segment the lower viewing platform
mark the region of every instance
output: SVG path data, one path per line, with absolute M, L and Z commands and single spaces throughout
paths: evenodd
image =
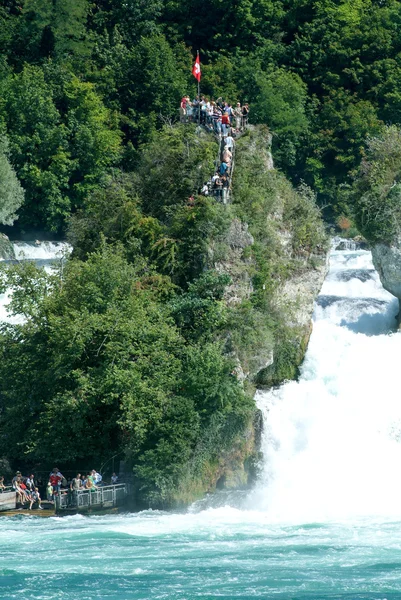
M 111 512 L 116 511 L 125 504 L 128 494 L 128 486 L 124 483 L 100 486 L 96 488 L 73 491 L 69 489 L 61 489 L 54 502 L 41 501 L 43 510 L 39 510 L 34 504 L 31 510 L 17 503 L 17 496 L 15 491 L 6 491 L 0 494 L 0 516 L 30 515 L 41 516 L 45 517 L 50 516 L 72 514 L 80 513 L 85 514 Z
M 61 514 L 65 512 L 87 512 L 123 506 L 128 495 L 127 486 L 124 482 L 120 484 L 101 486 L 87 490 L 72 491 L 68 490 L 61 490 L 60 494 L 55 497 L 55 509 L 56 513 Z

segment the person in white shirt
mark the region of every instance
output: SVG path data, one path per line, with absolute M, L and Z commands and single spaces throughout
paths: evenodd
M 225 144 L 231 152 L 234 146 L 234 140 L 232 136 L 230 135 L 228 135 L 225 139 Z
M 92 474 L 93 482 L 96 485 L 94 486 L 98 486 L 102 481 L 102 477 L 100 473 L 98 473 L 94 468 L 91 473 Z

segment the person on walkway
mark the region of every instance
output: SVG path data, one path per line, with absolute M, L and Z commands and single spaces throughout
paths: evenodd
M 82 491 L 83 487 L 82 484 L 81 475 L 82 474 L 78 473 L 77 474 L 71 481 L 70 486 L 70 500 L 72 505 L 77 505 L 77 502 L 78 492 Z
M 49 480 L 53 488 L 53 496 L 57 495 L 60 493 L 63 476 L 62 475 L 57 467 L 55 467 L 52 471 L 50 475 Z
M 246 130 L 248 125 L 249 113 L 249 106 L 246 102 L 242 108 L 242 126 L 243 130 Z
M 217 105 L 214 106 L 213 116 L 213 120 L 214 130 L 217 135 L 221 135 L 221 112 Z
M 22 479 L 22 475 L 20 471 L 17 471 L 15 475 L 12 480 L 12 488 L 16 493 L 17 502 L 24 504 L 27 499 L 24 491 L 21 487 Z
M 229 116 L 230 124 L 231 126 L 233 119 L 233 111 L 232 107 L 230 103 L 226 103 L 225 111 L 228 115 Z
M 26 485 L 29 490 L 33 490 L 36 486 L 34 479 L 34 474 L 31 474 L 26 478 L 25 483 Z
M 5 476 L 0 476 L 0 493 L 1 493 L 5 490 L 4 477 Z
M 82 489 L 82 484 L 81 475 L 79 472 L 71 481 L 70 486 L 70 490 L 73 491 L 78 491 Z
M 193 122 L 199 122 L 200 114 L 199 116 L 200 104 L 200 100 L 198 96 L 196 96 L 193 101 L 192 104 L 192 118 Z
M 112 485 L 116 485 L 118 483 L 118 479 L 119 479 L 115 472 L 113 472 L 111 476 L 111 483 Z
M 97 488 L 94 483 L 91 473 L 88 473 L 86 479 L 86 481 L 85 488 L 91 492 L 95 492 L 97 489 Z
M 237 102 L 236 106 L 234 110 L 235 121 L 235 125 L 237 132 L 240 132 L 242 127 L 242 108 L 240 102 Z
M 187 105 L 187 99 L 185 96 L 181 99 L 180 108 L 180 122 L 185 123 L 186 123 L 187 117 L 187 111 L 186 113 Z
M 49 479 L 46 489 L 46 493 L 47 501 L 50 502 L 54 502 L 53 486 L 52 485 Z
M 193 120 L 193 106 L 189 96 L 186 96 L 186 117 L 187 121 L 185 122 L 192 122 Z
M 208 103 L 205 97 L 203 95 L 201 102 L 201 124 L 206 126 L 207 116 Z
M 223 152 L 222 157 L 222 161 L 226 163 L 229 167 L 231 165 L 232 155 L 231 151 L 229 150 L 227 146 L 225 146 Z
M 216 178 L 214 182 L 214 195 L 219 199 L 221 199 L 222 195 L 222 191 L 223 183 L 222 178 L 218 177 Z
M 228 194 L 230 186 L 230 182 L 228 177 L 226 176 L 228 175 L 223 175 L 221 179 L 222 181 L 222 194 L 223 204 L 227 204 L 228 198 Z
M 221 118 L 222 128 L 222 134 L 225 138 L 228 132 L 228 128 L 230 127 L 230 118 L 228 113 L 226 112 L 225 111 Z
M 220 176 L 226 175 L 228 172 L 228 165 L 226 162 L 222 161 L 220 165 L 219 170 Z
M 205 182 L 201 189 L 201 194 L 205 196 L 208 196 L 209 194 L 209 188 L 207 182 Z
M 230 133 L 226 138 L 225 140 L 225 144 L 228 149 L 232 152 L 234 147 L 234 139 Z
M 102 475 L 99 473 L 94 469 L 93 469 L 91 473 L 92 475 L 93 481 L 95 485 L 96 486 L 100 485 L 102 481 Z
M 29 510 L 31 510 L 34 503 L 38 502 L 38 509 L 43 511 L 43 507 L 41 505 L 41 498 L 38 490 L 39 489 L 34 486 L 33 487 L 30 496 L 30 503 Z
M 213 120 L 214 106 L 214 102 L 212 101 L 211 100 L 208 104 L 207 119 L 207 123 L 209 127 L 213 127 Z

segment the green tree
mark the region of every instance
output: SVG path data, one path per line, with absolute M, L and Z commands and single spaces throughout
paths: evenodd
M 61 122 L 60 114 L 54 104 L 50 86 L 46 84 L 42 70 L 38 67 L 26 66 L 22 72 L 9 77 L 0 83 L 2 96 L 1 113 L 4 120 L 10 143 L 10 151 L 13 164 L 26 193 L 24 208 L 20 219 L 22 225 L 40 226 L 44 224 L 50 228 L 58 228 L 63 219 L 68 215 L 71 208 L 67 194 L 69 177 L 72 165 L 68 147 L 67 131 Z
M 356 223 L 363 234 L 371 241 L 375 243 L 386 243 L 390 244 L 398 238 L 401 232 L 401 130 L 395 126 L 387 126 L 381 136 L 369 139 L 367 143 L 366 154 L 354 183 L 352 193 Z
M 87 21 L 90 9 L 89 0 L 64 0 L 60 2 L 54 2 L 50 0 L 26 0 L 22 9 L 22 21 L 20 25 L 20 44 L 25 39 L 26 48 L 24 50 L 24 56 L 31 59 L 51 58 L 66 59 L 88 56 L 91 50 L 90 33 L 87 28 Z
M 14 170 L 9 161 L 9 156 L 8 141 L 4 136 L 0 137 L 0 223 L 4 225 L 12 225 L 17 218 L 17 212 L 23 203 L 24 199 L 24 191 L 19 182 Z

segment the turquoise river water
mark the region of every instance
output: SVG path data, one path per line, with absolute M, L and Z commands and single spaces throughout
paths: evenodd
M 182 514 L 153 511 L 97 517 L 39 518 L 31 515 L 0 519 L 0 598 L 87 600 L 97 599 L 180 600 L 242 599 L 313 600 L 401 600 L 401 398 L 399 390 L 401 335 L 391 333 L 398 304 L 382 288 L 367 251 L 332 251 L 329 273 L 315 307 L 314 329 L 299 381 L 286 383 L 278 389 L 257 395 L 257 403 L 264 416 L 263 461 L 259 482 L 252 492 L 222 494 L 199 501 Z

